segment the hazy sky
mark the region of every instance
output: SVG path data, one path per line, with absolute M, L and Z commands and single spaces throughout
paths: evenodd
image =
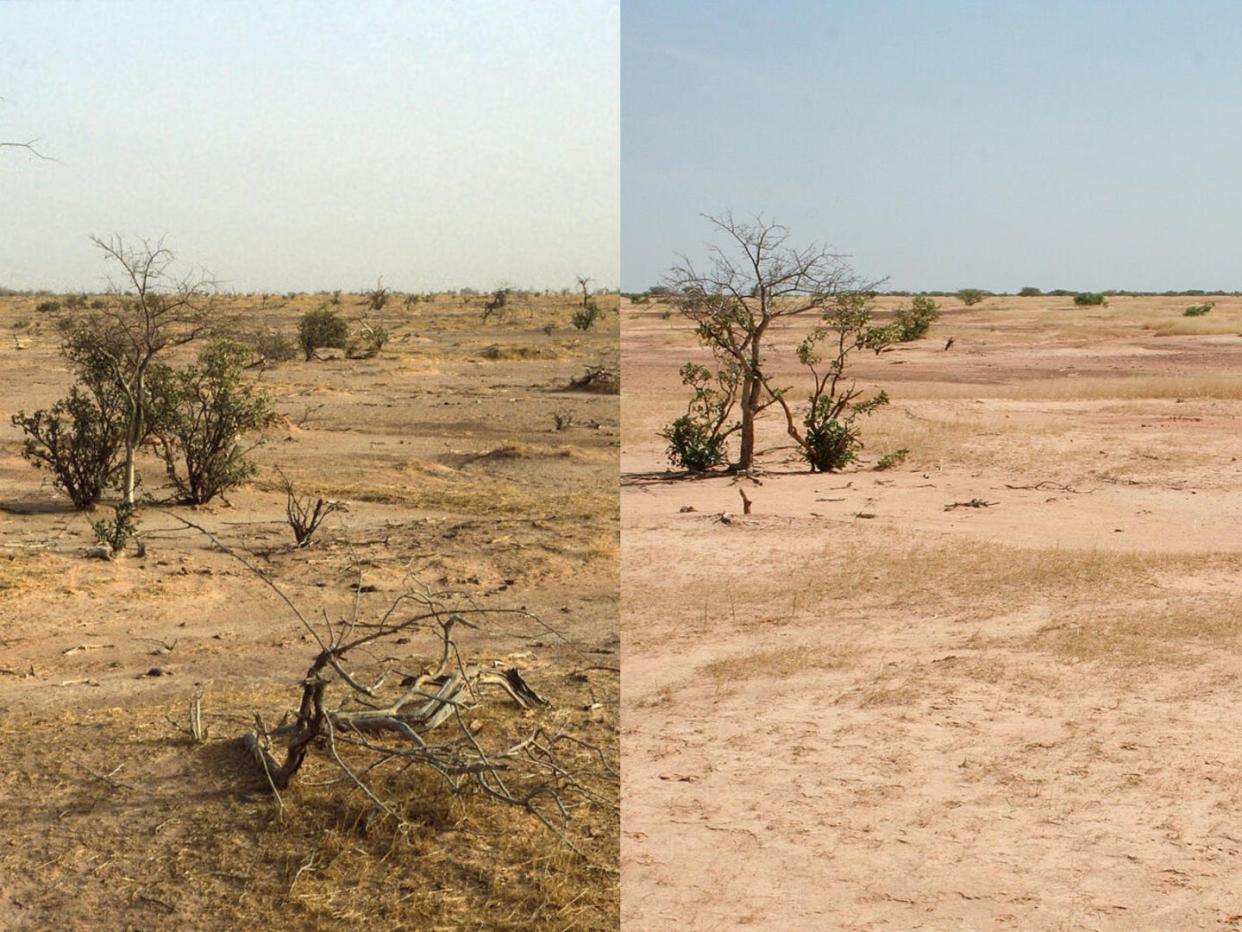
M 0 286 L 62 289 L 95 287 L 104 269 L 89 234 L 167 235 L 178 257 L 206 267 L 238 289 L 357 289 L 377 280 L 405 290 L 473 286 L 573 287 L 576 272 L 615 287 L 619 274 L 619 0 L 423 0 L 419 2 L 69 2 L 0 0 L 0 140 L 42 139 L 41 148 L 61 163 L 40 162 L 13 150 L 0 150 Z
M 766 213 L 791 228 L 796 239 L 826 241 L 853 255 L 859 270 L 908 289 L 1056 287 L 1080 289 L 1242 288 L 1242 2 L 884 2 L 687 2 L 683 0 L 625 0 L 622 11 L 622 285 L 634 291 L 654 283 L 679 251 L 695 255 L 710 233 L 699 212 Z

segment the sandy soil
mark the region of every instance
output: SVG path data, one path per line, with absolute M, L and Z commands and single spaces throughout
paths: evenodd
M 683 410 L 676 368 L 697 352 L 685 326 L 656 306 L 623 306 L 622 582 L 623 690 L 622 919 L 628 928 L 913 929 L 1189 929 L 1242 927 L 1242 692 L 1242 624 L 1236 612 L 1242 577 L 1242 300 L 1222 297 L 1206 318 L 1183 318 L 1187 298 L 1117 298 L 1107 308 L 1075 308 L 1068 298 L 994 298 L 968 310 L 950 298 L 929 339 L 858 359 L 859 381 L 887 388 L 894 403 L 867 423 L 864 461 L 840 475 L 811 475 L 795 460 L 775 416 L 762 429 L 764 476 L 745 487 L 756 507 L 744 518 L 733 478 L 670 479 L 656 430 Z M 910 457 L 893 471 L 874 471 L 879 455 L 905 447 Z M 988 507 L 948 507 L 976 498 Z
M 279 812 L 237 742 L 260 710 L 273 723 L 291 703 L 314 651 L 297 621 L 250 572 L 155 506 L 140 512 L 146 557 L 110 562 L 89 558 L 91 529 L 22 458 L 11 413 L 48 404 L 65 392 L 71 377 L 58 356 L 54 315 L 34 310 L 40 298 L 0 298 L 0 775 L 4 828 L 0 849 L 0 928 L 231 928 L 253 924 L 290 928 L 616 927 L 618 814 L 607 801 L 574 813 L 574 836 L 596 866 L 575 857 L 531 818 L 485 801 L 453 799 L 430 783 L 413 787 L 426 811 L 423 826 L 402 839 L 359 821 L 364 802 L 346 788 L 315 786 L 313 770 Z M 254 455 L 261 467 L 257 481 L 205 509 L 169 509 L 204 525 L 231 547 L 247 550 L 312 615 L 347 611 L 361 569 L 363 612 L 381 610 L 410 584 L 463 589 L 484 605 L 529 608 L 565 636 L 468 637 L 462 645 L 481 659 L 516 663 L 553 702 L 546 721 L 597 742 L 615 765 L 618 705 L 617 502 L 618 396 L 566 388 L 590 364 L 617 361 L 615 298 L 602 324 L 585 336 L 569 325 L 573 298 L 524 299 L 482 325 L 482 302 L 445 298 L 384 311 L 393 339 L 378 359 L 289 362 L 260 374 L 282 416 Z M 311 550 L 293 551 L 276 465 L 302 490 L 348 501 L 349 512 L 332 518 Z M 294 333 L 298 316 L 324 299 L 238 299 L 248 323 Z M 191 697 L 201 692 L 210 739 L 197 747 L 182 733 Z M 500 709 L 485 714 L 484 728 L 528 729 L 530 717 Z M 162 495 L 160 467 L 144 462 L 146 491 Z M 357 298 L 342 297 L 347 317 L 360 314 Z M 555 412 L 573 420 L 558 431 Z

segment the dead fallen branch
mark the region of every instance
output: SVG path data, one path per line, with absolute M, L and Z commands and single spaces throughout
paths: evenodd
M 1067 484 L 1063 484 L 1045 480 L 1034 484 L 1026 485 L 1005 484 L 1006 489 L 1017 490 L 1046 491 L 1060 491 L 1070 493 L 1077 493 L 1079 491 Z
M 618 775 L 599 749 L 568 733 L 547 731 L 537 713 L 549 704 L 514 666 L 467 660 L 455 637 L 460 630 L 510 637 L 526 637 L 511 630 L 520 623 L 534 629 L 529 639 L 559 632 L 524 610 L 480 607 L 457 594 L 415 591 L 400 592 L 381 613 L 363 613 L 361 579 L 355 586 L 351 612 L 344 618 L 315 625 L 271 579 L 239 553 L 223 548 L 252 571 L 283 600 L 319 647 L 298 685 L 298 703 L 282 723 L 270 729 L 256 713 L 254 728 L 241 741 L 283 809 L 282 795 L 313 755 L 337 771 L 339 781 L 362 795 L 378 818 L 390 819 L 401 832 L 411 826 L 403 814 L 409 802 L 384 789 L 378 774 L 421 767 L 436 773 L 457 793 L 472 793 L 525 810 L 580 854 L 569 835 L 570 811 L 589 802 L 608 803 L 601 783 L 615 783 Z M 500 722 L 484 718 L 492 698 L 530 714 L 535 723 L 529 734 L 515 739 Z M 580 759 L 589 751 L 592 767 L 563 760 L 561 748 Z M 209 532 L 177 515 L 173 517 L 221 545 Z M 480 731 L 499 735 L 487 747 L 479 738 Z M 421 669 L 412 669 L 411 652 L 422 659 Z
M 945 505 L 944 510 L 949 511 L 961 508 L 972 508 L 974 509 L 991 507 L 1000 503 L 996 502 L 991 502 L 978 498 L 972 498 L 972 500 L 955 502 Z

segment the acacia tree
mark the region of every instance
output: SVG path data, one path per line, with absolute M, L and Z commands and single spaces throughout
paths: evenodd
M 695 325 L 700 341 L 736 364 L 741 385 L 738 397 L 740 452 L 733 471 L 746 472 L 753 468 L 755 449 L 755 423 L 765 409 L 780 401 L 780 391 L 771 386 L 765 364 L 764 345 L 773 327 L 788 318 L 829 312 L 844 295 L 871 293 L 880 282 L 865 282 L 853 269 L 845 256 L 817 243 L 800 248 L 790 245 L 788 228 L 759 217 L 752 222 L 738 222 L 731 213 L 705 217 L 723 237 L 724 244 L 708 244 L 708 267 L 701 271 L 686 257 L 663 278 L 678 311 Z
M 203 273 L 181 276 L 173 272 L 175 256 L 161 241 L 142 240 L 132 246 L 116 235 L 108 239 L 91 237 L 108 261 L 120 267 L 120 282 L 114 281 L 103 307 L 93 310 L 73 324 L 63 347 L 68 358 L 84 370 L 111 380 L 123 399 L 123 453 L 121 487 L 124 504 L 133 505 L 135 491 L 135 455 L 150 433 L 150 375 L 160 357 L 201 337 L 218 321 L 214 319 L 216 282 Z

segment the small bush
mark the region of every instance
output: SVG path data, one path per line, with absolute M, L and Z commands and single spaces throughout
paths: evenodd
M 381 277 L 374 289 L 363 292 L 363 303 L 372 311 L 378 312 L 387 304 L 391 296 L 392 292 L 383 286 Z
M 1021 288 L 1019 292 L 1019 297 L 1028 297 L 1041 296 L 1042 292 L 1040 288 L 1029 286 Z
M 49 409 L 40 409 L 29 415 L 22 411 L 12 416 L 11 423 L 26 435 L 21 455 L 37 468 L 47 469 L 51 474 L 54 487 L 68 496 L 78 509 L 92 509 L 118 473 L 123 439 L 123 402 L 117 390 L 101 383 L 94 386 L 74 385 L 67 397 L 57 402 Z
M 152 428 L 154 443 L 164 462 L 166 473 L 184 504 L 203 504 L 252 478 L 256 470 L 239 442 L 243 434 L 258 429 L 271 412 L 270 401 L 243 378 L 243 368 L 250 355 L 250 349 L 234 341 L 218 340 L 201 352 L 198 363 L 177 372 L 164 367 L 152 372 Z
M 485 304 L 482 318 L 485 322 L 490 316 L 506 307 L 509 302 L 511 291 L 507 288 L 502 288 L 495 291 L 489 301 Z M 463 289 L 461 294 L 464 294 L 471 289 Z
M 898 342 L 908 342 L 920 339 L 926 335 L 932 322 L 939 318 L 940 311 L 935 301 L 929 297 L 919 296 L 912 299 L 911 308 L 902 307 L 897 310 L 894 323 L 894 334 Z
M 371 358 L 379 354 L 389 340 L 389 334 L 386 328 L 381 324 L 363 320 L 361 323 L 362 333 L 359 339 L 352 342 L 348 354 L 353 358 Z
M 92 529 L 98 542 L 108 549 L 108 556 L 115 557 L 122 553 L 128 541 L 137 535 L 138 525 L 134 515 L 135 505 L 123 501 L 115 506 L 112 519 L 101 519 L 92 523 Z
M 878 460 L 874 469 L 877 471 L 886 471 L 900 465 L 905 461 L 909 454 L 909 450 L 903 447 L 884 455 Z
M 1078 306 L 1103 306 L 1107 304 L 1107 300 L 1105 295 L 1101 293 L 1078 293 L 1074 295 L 1074 304 Z
M 693 472 L 705 472 L 725 462 L 725 437 L 712 430 L 710 426 L 689 413 L 678 418 L 660 434 L 668 443 L 667 455 L 670 463 Z
M 299 342 L 308 362 L 319 348 L 333 348 L 346 349 L 348 344 L 348 326 L 345 319 L 325 305 L 306 313 L 301 319 L 299 325 Z
M 684 414 L 658 433 L 668 442 L 667 455 L 670 464 L 695 472 L 703 472 L 725 463 L 727 437 L 734 427 L 728 425 L 740 386 L 740 368 L 730 360 L 720 360 L 716 374 L 706 367 L 690 362 L 685 364 L 680 371 L 682 382 L 694 392 Z
M 966 288 L 958 291 L 957 296 L 962 303 L 969 307 L 977 304 L 983 301 L 985 297 L 985 291 L 975 288 Z
M 261 364 L 272 364 L 291 361 L 296 358 L 298 351 L 298 346 L 293 340 L 284 334 L 277 332 L 261 332 L 255 334 L 251 339 L 251 344 Z
M 600 317 L 602 312 L 597 302 L 592 298 L 587 298 L 581 307 L 576 310 L 572 316 L 572 322 L 576 329 L 588 331 Z
M 346 510 L 344 504 L 336 501 L 326 501 L 320 496 L 312 502 L 310 498 L 300 496 L 282 470 L 277 467 L 277 472 L 285 486 L 286 492 L 286 512 L 287 522 L 294 534 L 296 547 L 300 549 L 308 547 L 312 543 L 314 536 L 323 520 L 336 511 Z
M 819 397 L 808 410 L 803 421 L 805 432 L 803 454 L 814 472 L 834 472 L 844 468 L 857 460 L 858 453 L 863 447 L 857 422 L 858 417 L 868 414 L 876 408 L 889 403 L 888 395 L 882 390 L 877 396 L 841 410 L 839 400 L 827 395 Z
M 1214 302 L 1210 302 L 1202 304 L 1190 306 L 1184 309 L 1183 316 L 1190 317 L 1196 317 L 1205 315 L 1211 311 L 1214 306 Z
M 51 313 L 59 311 L 61 306 L 59 302 L 54 300 L 46 300 L 36 305 L 36 311 L 43 313 Z

